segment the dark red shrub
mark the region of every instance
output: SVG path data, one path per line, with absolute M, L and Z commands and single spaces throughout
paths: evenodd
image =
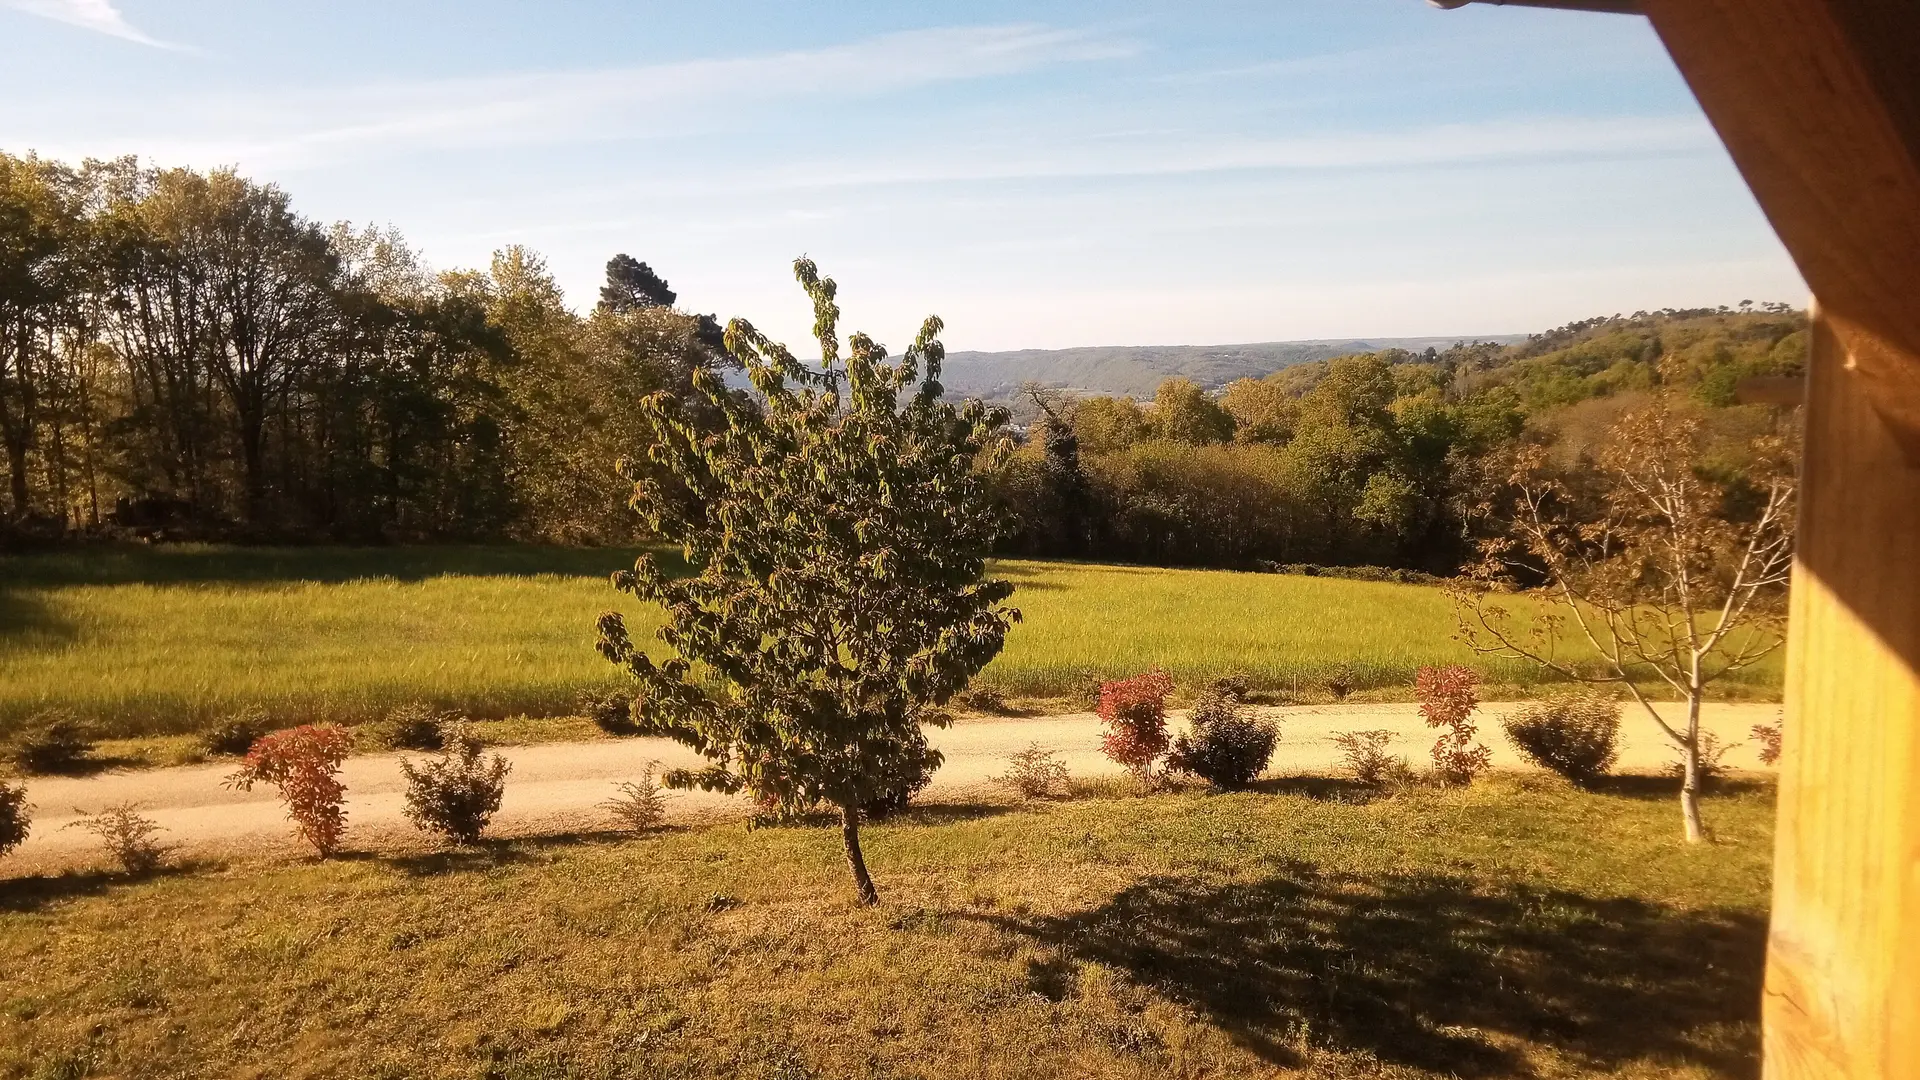
M 1477 729 L 1471 718 L 1478 706 L 1477 675 L 1469 668 L 1458 665 L 1422 666 L 1417 673 L 1415 687 L 1420 713 L 1430 727 L 1446 730 L 1433 746 L 1432 755 L 1436 770 L 1442 780 L 1450 784 L 1463 785 L 1490 766 L 1491 750 L 1474 742 Z
M 342 728 L 308 725 L 269 734 L 256 741 L 237 772 L 227 778 L 226 785 L 248 791 L 257 781 L 275 785 L 300 833 L 323 858 L 337 850 L 345 827 L 344 796 L 346 788 L 338 779 L 339 768 L 353 747 L 352 733 Z
M 1144 779 L 1152 777 L 1155 764 L 1168 751 L 1170 744 L 1166 713 L 1167 699 L 1172 689 L 1171 679 L 1163 672 L 1155 671 L 1126 679 L 1111 681 L 1102 685 L 1096 711 L 1107 727 L 1101 745 L 1107 756 Z

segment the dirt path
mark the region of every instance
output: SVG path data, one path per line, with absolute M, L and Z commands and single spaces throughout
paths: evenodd
M 0 866 L 0 877 L 96 866 L 102 862 L 96 839 L 82 830 L 64 828 L 82 813 L 132 801 L 166 830 L 162 838 L 192 857 L 294 852 L 289 825 L 271 788 L 239 793 L 221 786 L 232 762 L 198 766 L 109 773 L 83 778 L 36 778 L 28 781 L 29 800 L 36 808 L 31 838 Z M 493 834 L 504 836 L 588 830 L 604 826 L 606 815 L 598 806 L 612 794 L 615 784 L 636 776 L 653 760 L 668 768 L 699 763 L 691 752 L 666 740 L 632 739 L 508 747 L 501 750 L 514 764 Z M 1003 770 L 1008 756 L 1034 743 L 1059 752 L 1074 777 L 1112 775 L 1121 771 L 1099 753 L 1100 723 L 1088 713 L 1040 718 L 970 718 L 931 736 L 947 759 L 924 798 L 967 799 L 996 789 L 990 778 Z M 1423 763 L 1433 737 L 1410 704 L 1287 707 L 1259 710 L 1281 723 L 1281 740 L 1270 770 L 1274 775 L 1335 772 L 1340 759 L 1331 737 L 1342 731 L 1376 729 L 1394 733 L 1393 751 Z M 402 815 L 404 784 L 395 754 L 352 757 L 342 769 L 348 795 L 348 845 L 355 848 L 417 848 L 424 842 Z M 1777 705 L 1709 705 L 1704 719 L 1707 727 L 1729 743 L 1747 740 L 1723 759 L 1730 768 L 1761 769 L 1748 729 L 1777 718 Z M 1629 710 L 1623 727 L 1621 771 L 1654 771 L 1673 758 L 1652 721 Z M 743 805 L 733 798 L 696 792 L 676 794 L 669 816 L 679 820 L 739 816 Z M 1498 731 L 1497 717 L 1512 706 L 1484 706 L 1481 732 L 1499 767 L 1524 767 Z

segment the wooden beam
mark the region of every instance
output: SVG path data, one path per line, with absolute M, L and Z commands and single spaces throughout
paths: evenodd
M 1788 646 L 1786 711 L 1764 1013 L 1767 1080 L 1906 1080 L 1920 1076 L 1920 473 L 1870 399 L 1869 378 L 1833 321 L 1815 309 L 1801 511 Z
M 1898 429 L 1909 453 L 1920 458 L 1920 240 L 1920 4 L 1913 0 L 1642 0 L 1642 5 L 1848 349 L 1863 385 L 1877 407 Z

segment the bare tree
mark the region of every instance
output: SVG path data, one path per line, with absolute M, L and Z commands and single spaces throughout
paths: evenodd
M 1795 441 L 1772 434 L 1730 444 L 1711 439 L 1701 420 L 1666 400 L 1622 416 L 1589 471 L 1556 468 L 1544 447 L 1526 446 L 1515 457 L 1501 506 L 1483 508 L 1507 527 L 1481 546 L 1481 557 L 1452 588 L 1462 640 L 1481 654 L 1529 660 L 1573 680 L 1621 685 L 1680 750 L 1683 776 L 1681 804 L 1688 842 L 1705 839 L 1698 801 L 1702 777 L 1701 702 L 1710 683 L 1761 661 L 1784 642 L 1786 587 L 1792 556 L 1797 454 Z M 1661 717 L 1643 684 L 1664 685 L 1685 702 L 1685 721 L 1677 726 Z M 1568 639 L 1589 645 L 1599 659 L 1564 654 Z M 1527 597 L 1516 596 L 1513 587 L 1519 581 L 1545 581 Z

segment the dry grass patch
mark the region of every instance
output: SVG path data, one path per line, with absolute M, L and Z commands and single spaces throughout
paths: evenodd
M 1546 781 L 1499 778 L 1463 791 L 1418 790 L 1372 801 L 1279 781 L 1230 797 L 1177 793 L 1004 808 L 929 807 L 872 830 L 869 848 L 884 902 L 870 911 L 852 904 L 834 832 L 804 828 L 670 830 L 624 841 L 605 837 L 506 842 L 419 857 L 205 867 L 135 880 L 80 876 L 0 884 L 0 1077 L 266 1075 L 292 1077 L 1141 1077 L 1753 1076 L 1772 790 L 1737 784 L 1711 807 L 1723 843 L 1694 851 L 1673 842 L 1665 781 L 1628 779 L 1589 794 Z

